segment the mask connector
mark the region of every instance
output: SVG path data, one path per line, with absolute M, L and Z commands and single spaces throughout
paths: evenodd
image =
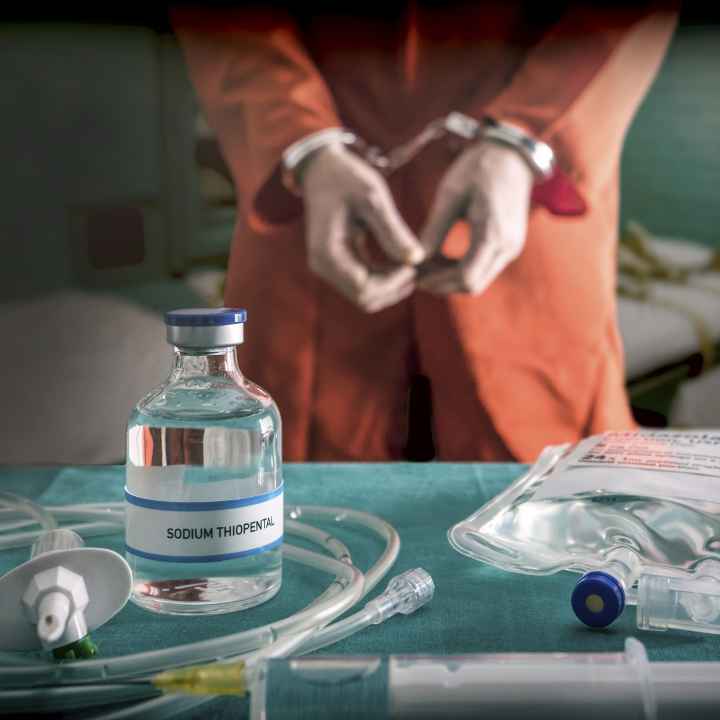
M 88 633 L 108 621 L 127 603 L 132 585 L 131 573 L 126 561 L 112 550 L 85 547 L 81 537 L 69 529 L 51 529 L 43 533 L 33 547 L 30 559 L 0 579 L 0 648 L 10 650 L 28 650 L 41 648 L 52 652 L 55 659 L 79 659 L 95 656 L 96 648 Z

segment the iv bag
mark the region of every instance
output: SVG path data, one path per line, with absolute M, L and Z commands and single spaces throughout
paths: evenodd
M 477 511 L 450 529 L 448 536 L 451 545 L 462 554 L 511 572 L 543 575 L 565 570 L 584 572 L 603 570 L 616 558 L 635 558 L 642 573 L 660 573 L 666 576 L 693 577 L 700 564 L 720 560 L 720 431 L 640 431 L 632 432 L 610 432 L 588 438 L 576 444 L 547 447 L 527 473 Z M 634 572 L 627 592 L 627 603 L 637 601 L 632 586 L 638 578 Z

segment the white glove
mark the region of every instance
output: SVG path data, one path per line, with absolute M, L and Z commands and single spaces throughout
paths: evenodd
M 368 313 L 376 312 L 399 302 L 412 293 L 415 287 L 416 271 L 413 266 L 424 260 L 425 254 L 419 242 L 399 214 L 387 185 L 382 176 L 366 162 L 339 144 L 333 144 L 320 149 L 310 157 L 303 168 L 300 182 L 305 206 L 307 255 L 310 269 L 326 281 L 353 303 Z M 352 249 L 354 237 L 366 229 L 372 233 L 385 254 L 402 265 L 387 272 L 373 272 Z
M 482 293 L 511 261 L 519 256 L 523 249 L 526 237 L 529 208 L 533 181 L 533 173 L 521 155 L 514 149 L 495 143 L 485 141 L 466 149 L 454 162 L 441 180 L 427 221 L 420 239 L 430 259 L 423 268 L 418 286 L 433 293 Z M 461 260 L 452 262 L 438 253 L 451 227 L 460 219 L 467 219 L 471 229 L 471 240 L 469 250 Z

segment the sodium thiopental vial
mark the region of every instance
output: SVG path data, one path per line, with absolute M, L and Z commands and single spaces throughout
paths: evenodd
M 283 494 L 280 415 L 270 395 L 243 376 L 236 362 L 236 346 L 243 342 L 245 310 L 222 308 L 172 311 L 166 315 L 167 339 L 174 348 L 174 362 L 170 377 L 137 404 L 128 424 L 126 483 L 126 553 L 133 572 L 133 602 L 160 613 L 193 614 L 223 613 L 252 607 L 274 597 L 281 585 L 281 544 L 283 536 Z

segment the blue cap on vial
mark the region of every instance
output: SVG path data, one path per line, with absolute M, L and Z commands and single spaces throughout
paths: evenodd
M 601 571 L 592 571 L 582 576 L 574 588 L 571 599 L 572 608 L 579 620 L 589 627 L 598 628 L 606 627 L 616 620 L 622 613 L 625 606 L 625 591 L 620 581 L 608 573 Z
M 165 316 L 165 321 L 166 325 L 182 327 L 192 326 L 197 327 L 203 327 L 225 325 L 229 325 L 246 322 L 247 314 L 246 310 L 242 308 L 193 308 L 189 309 L 180 309 L 167 312 Z
M 174 310 L 166 313 L 165 318 L 168 342 L 179 347 L 197 348 L 220 347 L 236 345 L 243 343 L 244 327 L 247 316 L 246 310 L 241 308 L 193 308 Z

